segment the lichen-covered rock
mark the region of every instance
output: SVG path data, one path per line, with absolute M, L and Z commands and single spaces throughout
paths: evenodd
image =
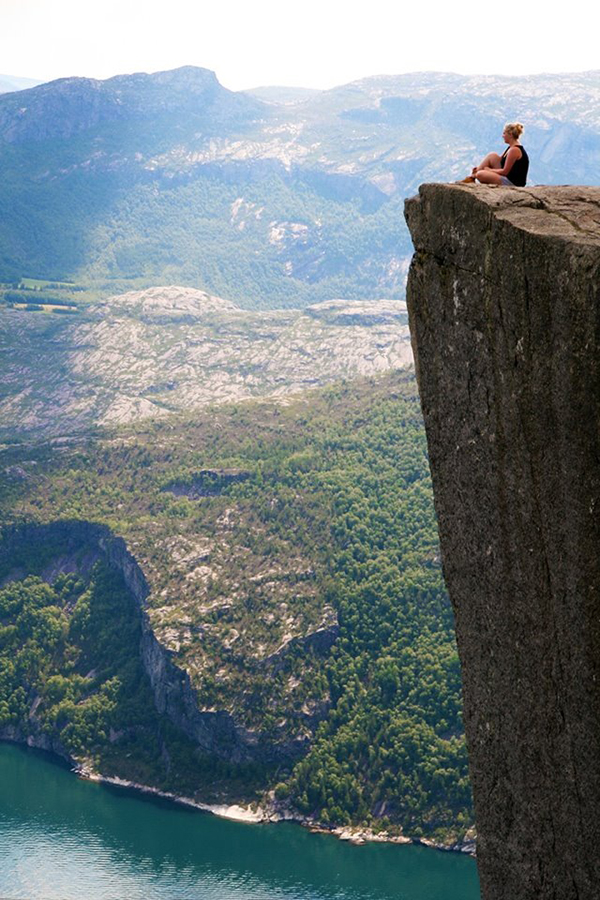
M 416 365 L 427 432 L 446 581 L 455 610 L 458 644 L 463 667 L 465 723 L 469 745 L 478 834 L 478 859 L 484 900 L 593 900 L 600 892 L 600 275 L 600 188 L 567 187 L 519 189 L 425 184 L 405 208 L 416 251 L 409 276 L 408 303 Z

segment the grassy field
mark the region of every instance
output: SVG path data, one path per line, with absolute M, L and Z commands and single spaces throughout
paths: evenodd
M 50 281 L 42 279 L 28 278 L 22 278 L 19 285 L 20 288 L 32 290 L 42 290 L 49 287 L 56 288 L 63 288 L 69 290 L 76 290 L 78 286 L 71 282 L 62 282 Z
M 78 307 L 69 305 L 60 305 L 48 303 L 42 303 L 40 304 L 31 302 L 33 303 L 15 303 L 13 308 L 17 309 L 46 312 L 75 313 L 79 312 Z
M 97 300 L 99 296 L 98 292 L 91 291 L 85 286 L 79 283 L 59 281 L 52 281 L 27 277 L 22 277 L 10 283 L 0 283 L 0 302 L 18 309 L 26 309 L 32 306 L 42 307 L 44 312 L 68 310 L 72 312 L 84 307 Z

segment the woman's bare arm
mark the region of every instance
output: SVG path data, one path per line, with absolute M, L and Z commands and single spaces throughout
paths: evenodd
M 512 168 L 515 162 L 522 157 L 521 147 L 513 146 L 508 151 L 503 167 L 492 170 L 499 175 L 507 176 Z

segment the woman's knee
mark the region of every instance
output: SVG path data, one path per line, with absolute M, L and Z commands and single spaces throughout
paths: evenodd
M 486 157 L 485 163 L 486 167 L 495 168 L 502 168 L 502 161 L 500 155 L 494 152 L 490 152 Z

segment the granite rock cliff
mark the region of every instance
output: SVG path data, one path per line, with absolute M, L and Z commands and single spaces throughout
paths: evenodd
M 515 189 L 430 184 L 405 205 L 415 249 L 408 286 L 409 316 L 430 455 L 446 582 L 455 610 L 458 644 L 463 668 L 464 712 L 475 801 L 482 896 L 487 900 L 588 900 L 598 897 L 600 878 L 600 522 L 600 189 L 571 187 Z

